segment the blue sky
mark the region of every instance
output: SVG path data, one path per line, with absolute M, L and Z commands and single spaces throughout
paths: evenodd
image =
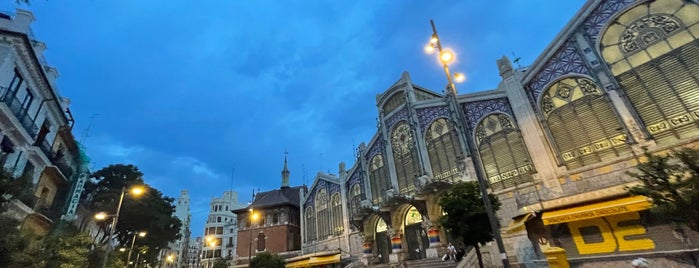
M 178 197 L 181 189 L 189 189 L 192 200 L 192 236 L 202 235 L 210 198 L 231 187 L 239 192 L 241 201 L 248 202 L 252 189 L 268 190 L 279 187 L 285 148 L 288 152 L 292 186 L 311 182 L 317 171 L 337 173 L 338 162 L 345 161 L 350 168 L 354 161 L 353 150 L 361 142 L 368 142 L 376 129 L 375 97 L 399 79 L 403 71 L 410 72 L 413 83 L 441 92 L 447 82 L 433 55 L 424 55 L 423 48 L 431 34 L 429 20 L 434 19 L 444 46 L 452 48 L 458 55 L 452 70 L 466 73 L 470 80 L 458 86 L 460 93 L 494 89 L 500 81 L 495 61 L 504 55 L 521 57 L 522 66 L 532 63 L 582 5 L 584 1 L 503 0 L 494 5 L 489 1 L 244 1 L 222 0 L 185 1 L 127 0 L 32 0 L 32 4 L 19 6 L 35 13 L 33 31 L 47 46 L 46 59 L 61 72 L 58 82 L 60 93 L 72 100 L 71 108 L 77 121 L 73 132 L 79 140 L 94 117 L 85 142 L 95 170 L 113 163 L 134 163 L 144 172 L 146 181 L 169 196 Z M 13 1 L 3 1 L 0 9 L 10 11 L 18 7 Z

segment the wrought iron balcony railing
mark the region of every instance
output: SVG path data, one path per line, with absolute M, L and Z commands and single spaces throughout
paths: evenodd
M 29 115 L 26 107 L 23 107 L 22 102 L 9 90 L 5 87 L 1 87 L 2 93 L 3 91 L 2 97 L 0 100 L 6 104 L 15 116 L 20 122 L 23 127 L 32 138 L 34 138 L 38 132 L 38 128 L 35 123 L 33 118 Z

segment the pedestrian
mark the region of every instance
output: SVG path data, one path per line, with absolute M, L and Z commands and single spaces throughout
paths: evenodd
M 450 259 L 455 260 L 456 260 L 456 250 L 452 243 L 449 243 L 447 248 L 448 250 L 448 254 Z

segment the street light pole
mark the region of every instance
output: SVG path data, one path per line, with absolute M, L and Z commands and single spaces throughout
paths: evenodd
M 108 258 L 109 254 L 112 249 L 112 239 L 117 223 L 124 197 L 126 193 L 126 188 L 124 187 L 126 186 L 122 187 L 120 198 L 118 204 L 116 213 L 112 221 L 112 225 L 111 225 L 107 243 L 107 249 L 106 249 L 102 267 L 106 268 Z
M 252 233 L 253 217 L 254 211 L 253 213 L 252 203 L 251 206 L 249 210 L 250 215 L 249 216 L 249 221 L 250 223 L 248 227 L 249 231 L 249 249 L 248 262 L 248 266 L 250 265 L 252 258 Z
M 465 142 L 473 163 L 482 198 L 489 221 L 493 237 L 496 241 L 504 268 L 509 268 L 510 266 L 502 239 L 497 219 L 486 187 L 487 183 L 483 176 L 483 167 L 479 155 L 475 149 L 475 145 L 466 131 L 463 131 Z M 448 64 L 454 57 L 452 53 L 443 51 L 434 22 L 430 20 L 433 33 L 430 45 L 436 46 L 447 78 L 448 84 L 448 90 L 447 95 L 450 100 L 450 105 L 452 105 L 458 119 L 465 129 L 468 122 L 467 122 L 459 107 L 457 99 L 457 91 L 449 69 Z M 429 52 L 429 47 L 426 47 L 426 51 Z M 455 72 L 455 78 L 457 78 Z
M 130 263 L 130 257 L 131 257 L 134 246 L 136 240 L 136 236 L 140 236 L 143 237 L 147 234 L 144 232 L 135 232 L 133 236 L 132 242 L 130 248 L 128 255 L 127 260 L 126 266 L 128 267 L 130 266 L 129 261 Z

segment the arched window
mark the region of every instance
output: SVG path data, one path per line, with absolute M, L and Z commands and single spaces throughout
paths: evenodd
M 477 145 L 481 159 L 489 184 L 493 190 L 499 190 L 512 187 L 518 184 L 531 181 L 534 170 L 527 150 L 520 132 L 511 118 L 505 114 L 497 113 L 486 116 L 476 128 L 476 139 Z
M 337 234 L 341 233 L 344 229 L 343 220 L 342 207 L 340 194 L 338 193 L 333 193 L 331 200 L 333 225 L 332 223 L 333 230 L 333 234 L 337 235 Z
M 615 158 L 622 152 L 629 152 L 629 148 L 626 142 L 626 136 L 622 130 L 622 125 L 618 117 L 612 109 L 610 102 L 604 95 L 602 91 L 592 80 L 582 77 L 568 77 L 553 83 L 543 94 L 540 106 L 547 125 L 553 137 L 554 143 L 566 166 L 570 169 L 576 168 Z
M 391 133 L 391 143 L 392 147 L 396 173 L 400 193 L 406 193 L 415 189 L 413 182 L 420 175 L 419 162 L 417 150 L 410 126 L 409 126 L 405 120 L 396 124 Z
M 362 191 L 360 183 L 355 183 L 351 185 L 350 190 L 348 197 L 348 202 L 350 210 L 352 215 L 354 215 L 359 212 L 360 207 L 360 203 L 362 199 Z
M 462 155 L 460 142 L 452 124 L 444 118 L 439 118 L 432 123 L 425 134 L 425 138 L 431 167 L 434 175 L 434 179 L 439 180 L 448 180 L 452 181 L 459 176 L 458 162 Z
M 331 234 L 330 221 L 330 212 L 328 206 L 329 201 L 327 191 L 324 189 L 322 189 L 317 192 L 315 203 L 318 228 L 317 230 L 318 234 L 318 239 L 323 240 Z
M 351 190 L 352 197 L 357 197 L 361 196 L 362 191 L 361 189 L 361 185 L 358 183 L 356 183 L 352 185 Z
M 306 213 L 305 211 L 306 217 L 305 225 L 306 231 L 306 242 L 310 242 L 316 240 L 317 236 L 316 235 L 317 231 L 316 230 L 316 218 L 314 208 L 310 206 L 306 208 Z
M 401 91 L 402 92 L 397 92 L 395 93 L 386 101 L 384 107 L 383 105 L 383 110 L 385 114 L 387 114 L 393 111 L 400 106 L 405 103 L 405 97 L 403 92 Z
M 257 237 L 257 247 L 256 251 L 259 252 L 265 251 L 266 249 L 266 237 L 264 233 L 260 232 Z
M 389 180 L 388 169 L 385 164 L 384 157 L 380 154 L 376 154 L 372 159 L 369 165 L 369 175 L 372 195 L 374 203 L 379 204 L 382 200 L 382 193 L 391 188 Z
M 600 40 L 601 53 L 631 104 L 643 122 L 648 133 L 652 135 L 658 145 L 668 145 L 683 139 L 699 136 L 699 29 L 699 6 L 691 1 L 670 0 L 644 3 L 629 10 L 611 22 Z

